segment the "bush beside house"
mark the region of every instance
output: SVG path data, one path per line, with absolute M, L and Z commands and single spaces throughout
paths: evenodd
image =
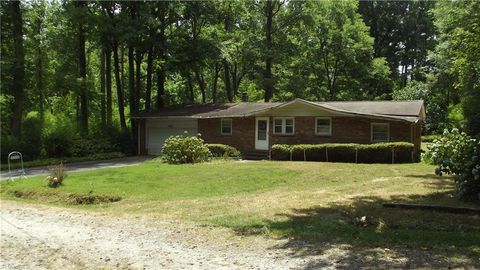
M 272 146 L 271 157 L 274 160 L 314 161 L 333 162 L 382 163 L 401 163 L 414 162 L 412 151 L 413 151 L 414 145 L 410 143 L 397 142 L 395 143 L 361 144 L 305 144 L 293 145 L 277 144 Z
M 241 156 L 241 154 L 239 150 L 238 150 L 234 147 L 228 145 L 222 144 L 206 144 L 208 148 L 214 157 L 231 157 L 236 158 Z
M 162 149 L 162 159 L 166 162 L 170 164 L 174 164 L 197 163 L 207 161 L 212 157 L 212 154 L 207 146 L 202 139 L 198 136 L 172 136 L 166 139 Z

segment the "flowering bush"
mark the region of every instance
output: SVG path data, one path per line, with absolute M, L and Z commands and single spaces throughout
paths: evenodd
M 460 197 L 469 200 L 480 200 L 480 141 L 476 148 L 475 153 L 471 159 L 466 165 L 464 170 L 456 179 L 458 194 Z
M 425 157 L 438 167 L 434 171 L 438 175 L 442 175 L 443 173 L 456 175 L 455 176 L 458 197 L 469 200 L 480 200 L 480 143 L 470 137 L 464 133 L 460 133 L 458 129 L 454 129 L 450 132 L 446 129 L 442 136 L 434 141 L 429 147 Z
M 438 176 L 444 173 L 449 174 L 457 174 L 463 173 L 465 166 L 471 159 L 474 153 L 475 144 L 475 140 L 463 132 L 461 132 L 455 128 L 450 132 L 446 129 L 440 138 L 434 140 L 432 144 L 429 145 L 426 155 L 426 160 L 430 160 L 435 165 L 437 165 L 435 172 Z
M 162 159 L 166 162 L 172 164 L 197 163 L 202 162 L 209 160 L 212 156 L 212 154 L 202 139 L 198 136 L 170 136 L 165 142 L 162 151 Z

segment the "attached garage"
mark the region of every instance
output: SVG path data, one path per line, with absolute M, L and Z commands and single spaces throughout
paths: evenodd
M 145 135 L 145 139 L 146 153 L 149 155 L 159 155 L 161 152 L 164 143 L 167 138 L 171 136 L 178 135 L 196 135 L 198 132 L 198 128 L 197 119 L 185 118 L 168 118 L 162 119 L 154 118 L 152 119 L 146 119 L 145 124 L 146 129 Z

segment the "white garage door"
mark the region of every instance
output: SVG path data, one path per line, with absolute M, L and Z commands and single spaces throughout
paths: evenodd
M 146 145 L 147 151 L 149 155 L 159 155 L 161 152 L 164 143 L 167 138 L 171 136 L 178 135 L 188 135 L 193 136 L 198 133 L 197 124 L 197 119 L 146 119 Z

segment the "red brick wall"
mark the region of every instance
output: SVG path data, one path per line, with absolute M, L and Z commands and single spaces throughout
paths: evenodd
M 270 145 L 275 144 L 301 144 L 336 143 L 371 143 L 371 123 L 390 123 L 390 141 L 397 141 L 412 142 L 412 127 L 415 135 L 413 139 L 417 149 L 419 149 L 421 124 L 416 125 L 405 122 L 379 120 L 366 118 L 352 117 L 332 117 L 332 136 L 323 136 L 315 135 L 315 117 L 308 117 L 295 117 L 295 135 L 281 135 L 273 134 L 273 117 L 270 118 L 270 128 L 269 141 Z M 232 129 L 232 135 L 220 135 L 220 119 L 198 119 L 198 131 L 202 134 L 202 138 L 208 143 L 219 143 L 233 146 L 243 152 L 253 151 L 255 143 L 255 117 L 248 117 L 244 118 L 233 118 Z
M 202 136 L 206 143 L 217 143 L 229 145 L 234 147 L 244 153 L 250 151 L 254 150 L 255 140 L 255 117 L 247 117 L 245 118 L 232 118 L 232 135 L 221 135 L 221 131 L 220 127 L 221 123 L 221 119 L 218 118 L 214 119 L 198 119 L 198 131 Z

